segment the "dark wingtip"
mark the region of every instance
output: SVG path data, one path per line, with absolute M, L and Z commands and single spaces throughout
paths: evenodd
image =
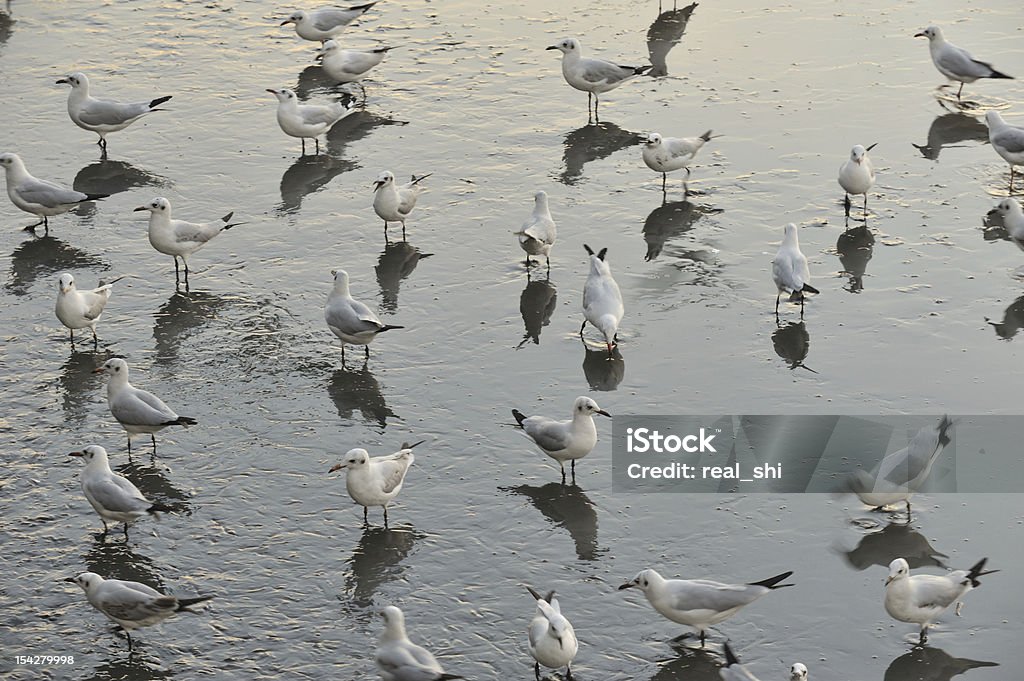
M 159 503 L 155 503 L 147 509 L 147 513 L 156 516 L 157 513 L 162 512 L 174 512 L 171 508 Z
M 165 102 L 169 101 L 173 96 L 165 96 L 154 99 L 149 103 L 149 107 L 152 109 Z
M 707 131 L 702 135 L 699 137 L 702 139 L 706 142 L 709 141 L 712 137 L 712 130 L 708 129 L 710 130 Z
M 521 426 L 527 417 L 523 413 L 516 409 L 512 409 L 512 413 L 514 417 L 517 421 Z
M 726 667 L 731 666 L 735 664 L 740 664 L 740 662 L 731 648 L 727 640 L 724 644 L 724 649 L 726 656 Z
M 788 571 L 786 572 L 758 582 L 750 583 L 753 586 L 763 586 L 770 589 L 776 589 L 786 587 L 795 586 L 792 584 L 779 584 L 792 575 L 794 571 Z
M 815 294 L 819 294 L 820 292 L 819 290 L 808 284 L 804 284 L 802 288 L 802 292 L 807 292 Z
M 403 442 L 401 449 L 404 450 L 408 449 L 412 449 L 426 442 L 426 440 L 422 440 L 415 443 L 410 444 Z
M 587 253 L 592 256 L 594 255 L 594 251 L 588 246 L 590 245 L 584 244 L 584 247 Z
M 971 581 L 972 587 L 978 587 L 980 584 L 979 578 L 982 576 L 999 572 L 999 570 L 994 570 L 984 571 L 984 567 L 988 559 L 986 556 L 976 563 L 969 571 L 967 577 Z
M 599 260 L 604 261 L 608 249 L 606 247 L 602 249 L 601 250 L 597 256 Z
M 111 194 L 86 194 L 86 198 L 85 200 L 89 201 L 93 201 L 108 198 Z

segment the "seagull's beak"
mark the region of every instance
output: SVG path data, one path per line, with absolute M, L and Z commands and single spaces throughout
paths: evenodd
M 601 410 L 596 411 L 596 413 L 607 417 L 611 417 L 612 415 L 603 409 Z
M 269 89 L 269 87 L 266 91 L 276 96 L 278 93 L 278 91 L 273 89 Z
M 82 451 L 75 451 L 69 453 L 69 456 L 73 456 L 80 457 L 84 456 L 84 452 Z
M 92 373 L 102 373 L 105 371 L 104 367 L 101 366 L 93 370 Z
M 985 214 L 989 217 L 993 216 L 999 212 L 997 208 L 994 208 L 989 211 Z
M 70 577 L 62 580 L 62 581 L 67 582 L 76 583 L 76 582 L 75 578 L 71 577 Z
M 331 473 L 335 472 L 339 470 L 344 469 L 347 467 L 345 463 L 340 463 L 335 465 L 327 472 Z
M 384 183 L 381 181 L 378 181 L 374 182 L 372 186 L 373 186 L 374 191 L 378 190 Z
M 136 212 L 145 211 L 149 209 L 148 206 L 140 206 L 135 208 L 132 212 Z
M 919 32 L 914 35 L 915 39 L 917 37 L 927 37 L 927 35 L 923 32 Z
M 290 18 L 282 22 L 280 25 L 283 26 L 293 23 L 296 21 Z
M 893 582 L 893 577 L 888 575 L 884 582 L 887 587 L 892 580 Z
M 618 590 L 623 590 L 631 588 L 635 586 L 632 582 L 628 582 L 623 584 L 618 587 Z
M 69 84 L 69 82 L 68 78 L 61 78 L 54 83 L 59 84 Z
M 559 47 L 555 45 L 552 45 L 545 48 L 547 50 L 558 50 L 559 48 Z

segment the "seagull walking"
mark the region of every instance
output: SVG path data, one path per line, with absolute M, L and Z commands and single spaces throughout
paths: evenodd
M 570 681 L 574 678 L 571 669 L 571 664 L 578 651 L 578 642 L 571 624 L 562 614 L 554 591 L 549 592 L 546 596 L 542 596 L 528 585 L 526 588 L 536 601 L 537 608 L 528 630 L 528 649 L 535 662 L 535 681 L 541 680 L 540 666 L 553 669 L 566 668 L 566 679 Z
M 318 41 L 322 43 L 339 35 L 345 31 L 346 27 L 373 7 L 379 0 L 373 2 L 344 8 L 324 8 L 312 11 L 296 10 L 284 21 L 280 25 L 294 24 L 296 32 L 301 38 L 310 41 Z
M 157 512 L 169 512 L 173 509 L 146 499 L 138 488 L 126 478 L 113 472 L 109 465 L 108 454 L 102 446 L 90 445 L 79 451 L 70 452 L 70 456 L 81 457 L 85 463 L 81 476 L 81 487 L 89 503 L 100 517 L 104 527 L 104 536 L 109 530 L 107 521 L 123 523 L 125 539 L 128 540 L 128 526 L 136 520 L 147 515 L 157 518 Z
M 619 586 L 619 590 L 634 588 L 640 589 L 657 612 L 671 621 L 692 627 L 698 632 L 703 648 L 707 629 L 727 619 L 746 606 L 774 590 L 794 585 L 781 583 L 794 573 L 789 571 L 761 581 L 747 584 L 729 584 L 708 580 L 665 579 L 654 569 L 644 569 L 630 581 Z M 683 639 L 690 634 L 685 634 L 675 640 Z
M 801 319 L 803 315 L 805 293 L 819 294 L 819 290 L 810 285 L 810 274 L 806 258 L 800 249 L 796 224 L 790 223 L 785 228 L 783 240 L 773 261 L 772 276 L 778 291 L 775 309 L 776 318 L 778 321 L 778 308 L 781 295 L 786 292 L 790 297 L 790 301 L 799 301 L 801 306 Z
M 326 40 L 319 52 L 321 56 L 321 68 L 334 82 L 342 84 L 357 83 L 362 91 L 364 100 L 366 95 L 365 90 L 361 82 L 370 72 L 374 68 L 382 62 L 391 47 L 378 48 L 368 51 L 347 50 L 342 48 L 335 40 Z
M 319 135 L 325 133 L 339 121 L 353 112 L 355 108 L 355 99 L 346 94 L 340 101 L 325 105 L 299 104 L 295 92 L 289 89 L 266 89 L 278 99 L 277 122 L 284 133 L 290 136 L 300 138 L 302 146 L 302 154 L 305 155 L 305 139 L 312 138 L 315 143 L 315 153 L 319 155 Z
M 991 64 L 974 59 L 969 52 L 946 41 L 941 28 L 933 25 L 917 33 L 914 37 L 925 37 L 929 39 L 930 56 L 937 70 L 950 80 L 960 82 L 956 100 L 960 101 L 962 89 L 965 83 L 972 83 L 981 78 L 1008 79 L 1014 78 L 994 69 Z
M 406 634 L 404 614 L 397 606 L 386 606 L 381 613 L 385 621 L 385 627 L 380 637 L 378 646 L 375 653 L 375 661 L 382 681 L 442 681 L 464 678 L 457 675 L 446 673 L 433 655 L 425 649 L 411 642 Z
M 864 194 L 864 209 L 865 221 L 867 217 L 867 205 L 868 193 L 875 181 L 875 173 L 870 159 L 866 153 L 878 145 L 875 143 L 866 148 L 860 145 L 856 145 L 852 148 L 849 159 L 841 165 L 838 175 L 838 182 L 845 192 L 844 204 L 846 218 L 849 218 L 851 206 L 850 195 Z
M 155 434 L 166 427 L 174 425 L 189 426 L 198 423 L 194 418 L 179 416 L 159 398 L 147 391 L 136 388 L 129 383 L 129 366 L 122 358 L 112 358 L 94 372 L 108 374 L 107 395 L 108 405 L 112 414 L 128 434 L 128 453 L 131 454 L 131 440 L 133 436 L 141 434 L 151 434 L 154 456 L 156 452 Z
M 134 649 L 130 631 L 143 627 L 155 625 L 179 612 L 195 612 L 188 609 L 189 606 L 212 599 L 213 595 L 184 598 L 163 594 L 149 586 L 138 582 L 104 578 L 96 573 L 85 572 L 63 581 L 75 583 L 83 589 L 90 604 L 112 621 L 120 626 L 128 639 L 129 651 Z
M 691 173 L 689 164 L 700 150 L 712 137 L 712 131 L 708 130 L 699 137 L 679 138 L 663 138 L 659 133 L 650 133 L 647 138 L 642 151 L 642 156 L 645 163 L 650 169 L 663 174 L 663 195 L 666 191 L 667 173 L 675 170 L 686 169 L 686 174 L 684 180 L 684 197 L 688 193 L 687 182 Z
M 176 286 L 180 281 L 179 257 L 184 268 L 184 278 L 187 291 L 189 284 L 189 271 L 187 257 L 204 247 L 207 243 L 223 231 L 244 223 L 230 222 L 234 212 L 229 213 L 216 222 L 196 223 L 173 219 L 171 205 L 167 198 L 157 197 L 148 203 L 134 209 L 134 212 L 149 211 L 148 235 L 151 246 L 159 252 L 174 257 Z
M 651 69 L 654 65 L 634 66 L 618 65 L 605 60 L 583 57 L 580 42 L 575 38 L 565 38 L 545 49 L 550 50 L 557 50 L 563 53 L 561 68 L 564 78 L 569 85 L 578 90 L 588 92 L 588 120 L 591 113 L 591 102 L 593 99 L 593 113 L 596 120 L 598 116 L 599 95 L 614 89 Z
M 617 344 L 617 331 L 624 313 L 624 307 L 620 290 L 605 259 L 608 248 L 603 248 L 597 255 L 587 244 L 583 245 L 590 257 L 590 269 L 583 293 L 583 310 L 585 318 L 580 330 L 581 340 L 587 321 L 601 331 L 606 343 L 609 356 L 613 353 L 613 346 Z
M 332 271 L 334 285 L 328 296 L 324 311 L 325 319 L 329 329 L 342 341 L 342 357 L 344 361 L 344 344 L 364 345 L 365 357 L 369 357 L 369 345 L 379 333 L 395 329 L 403 329 L 403 326 L 389 325 L 383 323 L 375 312 L 361 302 L 354 299 L 349 292 L 349 276 L 345 270 L 337 269 Z
M 981 559 L 968 571 L 961 570 L 942 575 L 910 575 L 909 565 L 904 558 L 896 558 L 889 564 L 890 571 L 885 583 L 886 587 L 884 603 L 887 613 L 896 620 L 920 625 L 919 643 L 923 645 L 927 639 L 927 630 L 950 606 L 957 603 L 956 613 L 959 617 L 963 597 L 972 589 L 980 585 L 979 577 L 997 572 L 998 570 L 983 571 L 988 558 Z
M 56 318 L 70 331 L 70 339 L 73 346 L 75 329 L 90 328 L 95 347 L 98 343 L 96 326 L 112 293 L 113 284 L 122 278 L 121 276 L 109 283 L 101 282 L 97 288 L 89 290 L 81 290 L 77 288 L 74 278 L 70 273 L 65 272 L 59 276 L 58 293 L 55 309 Z
M 384 222 L 385 239 L 389 222 L 402 222 L 403 241 L 406 237 L 406 220 L 416 204 L 418 196 L 425 188 L 419 183 L 433 174 L 429 173 L 419 177 L 411 176 L 411 181 L 401 186 L 396 185 L 393 173 L 386 171 L 380 173 L 377 179 L 373 185 L 375 194 L 373 204 L 374 211 Z
M 161 96 L 145 102 L 124 103 L 91 96 L 89 81 L 84 73 L 77 72 L 55 81 L 59 84 L 67 84 L 71 86 L 67 102 L 67 108 L 70 118 L 78 127 L 97 133 L 99 137 L 98 143 L 105 157 L 107 148 L 106 135 L 126 128 L 144 116 L 155 111 L 161 111 L 158 106 L 170 100 L 173 96 Z
M 550 273 L 550 252 L 556 240 L 557 232 L 555 223 L 549 211 L 547 193 L 539 190 L 534 197 L 534 207 L 530 219 L 523 224 L 519 231 L 515 232 L 521 248 L 527 254 L 526 261 L 527 270 L 531 265 L 530 256 L 544 256 Z
M 29 173 L 20 157 L 13 153 L 2 153 L 0 157 L 0 164 L 4 168 L 8 195 L 13 204 L 21 210 L 41 217 L 40 221 L 25 228 L 27 232 L 42 224 L 48 234 L 48 217 L 63 214 L 85 201 L 93 201 L 109 197 L 109 194 L 93 194 L 80 192 L 56 183 L 36 178 Z
M 589 397 L 581 396 L 574 401 L 572 415 L 569 420 L 560 421 L 544 416 L 526 416 L 517 409 L 512 409 L 512 413 L 523 432 L 543 453 L 559 462 L 563 485 L 566 479 L 564 468 L 564 461 L 571 461 L 572 480 L 575 481 L 575 460 L 584 458 L 593 450 L 597 441 L 597 429 L 593 419 L 594 414 L 612 417 L 609 413 L 599 407 L 597 403 Z
M 346 469 L 346 486 L 349 496 L 364 508 L 364 522 L 368 521 L 368 506 L 379 506 L 383 508 L 385 528 L 388 526 L 388 505 L 401 491 L 408 471 L 415 459 L 412 449 L 426 441 L 421 441 L 413 444 L 403 443 L 400 451 L 390 455 L 375 457 L 370 457 L 366 449 L 356 448 L 347 451 L 344 461 L 329 468 L 329 473 Z
M 988 111 L 986 115 L 986 122 L 989 129 L 989 141 L 998 154 L 1009 164 L 1011 170 L 1009 191 L 1013 193 L 1013 183 L 1015 166 L 1024 165 L 1024 127 L 1013 126 L 1006 123 L 998 111 Z

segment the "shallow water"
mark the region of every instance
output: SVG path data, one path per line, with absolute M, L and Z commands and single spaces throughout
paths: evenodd
M 611 413 L 1019 413 L 1022 256 L 983 217 L 1007 191 L 1009 168 L 993 153 L 980 120 L 943 109 L 933 89 L 942 82 L 915 32 L 934 19 L 951 39 L 1012 74 L 1024 74 L 1019 5 L 1012 2 L 906 4 L 705 2 L 695 9 L 679 43 L 654 3 L 568 3 L 383 2 L 343 37 L 351 46 L 398 45 L 368 83 L 366 108 L 333 128 L 319 157 L 307 156 L 277 128 L 269 87 L 293 87 L 313 101 L 332 94 L 311 65 L 314 47 L 278 25 L 288 9 L 261 2 L 13 3 L 0 20 L 1 147 L 21 154 L 34 174 L 114 196 L 53 220 L 45 239 L 22 233 L 31 218 L 0 199 L 1 442 L 6 452 L 0 507 L 4 551 L 2 671 L 17 679 L 370 678 L 381 604 L 401 604 L 413 636 L 466 678 L 532 678 L 524 633 L 533 609 L 522 584 L 557 590 L 583 644 L 574 669 L 580 679 L 715 679 L 724 637 L 759 677 L 777 680 L 798 660 L 818 679 L 948 679 L 962 668 L 971 681 L 1017 678 L 1024 597 L 1013 586 L 1024 556 L 1024 509 L 1015 495 L 924 495 L 909 528 L 847 500 L 818 496 L 613 495 L 608 423 L 572 487 L 515 433 L 508 409 L 561 415 L 578 394 L 589 394 Z M 674 575 L 752 582 L 792 568 L 797 586 L 772 595 L 717 628 L 709 656 L 670 642 L 682 629 L 655 615 L 639 593 L 614 591 L 644 566 Z M 966 567 L 985 555 L 1001 571 L 968 597 L 962 618 L 947 615 L 924 649 L 912 649 L 914 626 L 894 623 L 881 606 L 886 563 L 899 554 L 913 565 Z M 65 577 L 87 569 L 185 593 L 217 593 L 204 611 L 138 633 L 135 656 Z M 146 493 L 179 511 L 135 526 L 127 546 L 115 532 L 103 542 L 67 451 L 101 443 Z M 201 424 L 161 434 L 155 460 L 142 445 L 130 465 L 95 367 L 113 353 L 128 358 L 136 382 Z M 387 532 L 374 512 L 367 528 L 329 467 L 356 444 L 380 454 L 425 437 Z M 183 219 L 213 219 L 233 210 L 245 222 L 194 256 L 190 293 L 175 293 L 171 261 L 151 250 L 136 205 L 166 195 Z M 110 137 L 110 160 L 100 163 L 93 136 L 68 121 L 59 76 L 86 70 L 97 94 L 138 99 L 173 93 L 166 110 Z M 584 96 L 565 85 L 549 44 L 571 32 L 592 52 L 629 63 L 651 58 L 664 77 L 641 79 L 603 97 L 600 125 L 587 125 Z M 614 362 L 578 341 L 580 294 L 587 269 L 583 243 L 606 248 L 628 308 Z M 377 304 L 386 322 L 407 326 L 377 339 L 368 362 L 350 349 L 346 362 L 323 322 L 322 307 L 336 266 L 350 271 L 354 295 Z M 69 343 L 52 310 L 61 271 L 71 271 L 81 285 L 123 274 L 100 328 L 101 348 Z M 769 265 L 786 222 L 796 222 L 821 296 L 773 321 Z M 678 175 L 663 203 L 660 179 L 642 164 L 636 134 L 697 135 L 710 127 L 721 134 L 700 153 L 684 203 Z M 370 185 L 383 168 L 401 177 L 433 171 L 403 243 L 385 244 Z M 548 191 L 559 232 L 549 280 L 527 279 L 513 235 L 539 187 Z M 845 232 L 836 170 L 854 143 L 873 144 L 878 178 L 867 223 Z M 975 82 L 964 93 L 1019 124 L 1024 98 L 1019 81 Z M 75 654 L 71 667 L 17 667 L 16 654 Z

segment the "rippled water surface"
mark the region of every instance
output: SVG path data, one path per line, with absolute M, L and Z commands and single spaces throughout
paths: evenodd
M 1024 79 L 1023 17 L 1018 2 L 703 2 L 691 13 L 648 2 L 382 2 L 342 36 L 345 45 L 397 47 L 366 83 L 366 106 L 331 130 L 316 157 L 279 131 L 268 87 L 294 87 L 303 99 L 326 100 L 335 92 L 313 63 L 315 47 L 278 24 L 293 7 L 254 1 L 15 2 L 0 17 L 0 148 L 21 154 L 33 174 L 112 196 L 52 220 L 48 237 L 21 232 L 32 219 L 0 198 L 0 445 L 0 530 L 3 540 L 1 671 L 15 679 L 373 678 L 380 605 L 401 604 L 413 638 L 435 650 L 448 670 L 472 679 L 532 679 L 524 632 L 534 608 L 522 585 L 557 589 L 582 643 L 574 670 L 580 679 L 716 680 L 725 637 L 762 680 L 787 678 L 790 663 L 803 660 L 816 680 L 1002 680 L 1020 678 L 1024 509 L 1016 495 L 923 495 L 909 527 L 845 499 L 818 495 L 612 494 L 608 421 L 572 487 L 512 429 L 509 408 L 566 416 L 574 396 L 587 393 L 611 413 L 1021 413 L 1022 256 L 984 216 L 1008 190 L 1009 168 L 992 151 L 981 119 L 942 105 L 925 41 L 911 37 L 931 21 L 945 26 L 950 40 Z M 706 653 L 669 641 L 683 629 L 655 615 L 639 593 L 614 590 L 644 566 L 672 575 L 750 582 L 793 569 L 796 587 L 771 595 L 718 627 Z M 965 568 L 984 555 L 1001 571 L 968 597 L 962 618 L 947 614 L 925 648 L 913 648 L 914 626 L 894 623 L 882 608 L 884 565 L 902 554 L 915 569 Z M 87 569 L 185 594 L 215 592 L 208 607 L 138 633 L 136 654 L 65 578 Z M 114 466 L 176 512 L 105 538 L 79 487 L 80 464 L 66 453 L 91 443 L 108 447 Z M 142 446 L 130 463 L 94 367 L 113 354 L 128 358 L 134 381 L 201 424 L 161 433 L 155 459 Z M 376 508 L 368 527 L 329 468 L 353 445 L 383 453 L 426 438 L 386 531 Z M 172 261 L 150 249 L 138 204 L 165 195 L 183 219 L 214 219 L 232 210 L 244 222 L 192 258 L 191 291 L 175 292 Z M 61 75 L 87 71 L 97 94 L 127 99 L 174 95 L 166 109 L 110 137 L 109 160 L 67 117 Z M 577 338 L 587 261 L 582 244 L 606 248 L 628 309 L 614 360 Z M 587 125 L 585 96 L 564 84 L 552 42 L 576 34 L 587 51 L 626 63 L 652 62 L 657 72 L 602 97 L 600 124 Z M 351 349 L 345 361 L 321 314 L 336 267 L 351 273 L 353 293 L 405 328 L 378 338 L 368 362 Z M 102 343 L 71 345 L 53 313 L 58 274 L 65 270 L 85 286 L 123 274 L 99 328 Z M 820 296 L 774 321 L 770 262 L 786 222 L 796 222 Z M 719 135 L 700 154 L 685 203 L 677 173 L 663 202 L 660 179 L 640 162 L 639 132 L 694 136 L 711 127 Z M 385 168 L 401 178 L 432 171 L 403 241 L 387 244 L 371 205 L 373 180 Z M 512 231 L 528 216 L 535 190 L 546 189 L 559 230 L 549 278 L 526 276 Z M 878 175 L 867 221 L 845 230 L 836 171 L 854 143 L 873 144 Z M 966 98 L 1024 122 L 1024 80 L 968 84 Z M 75 655 L 73 666 L 16 666 L 18 654 Z

